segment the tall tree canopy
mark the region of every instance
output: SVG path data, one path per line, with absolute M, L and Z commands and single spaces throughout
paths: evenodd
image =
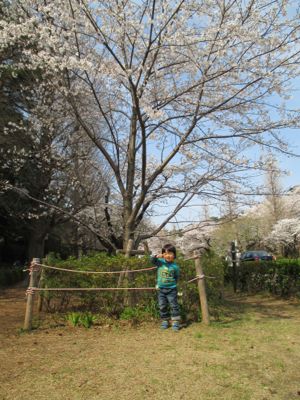
M 63 98 L 66 109 L 72 114 L 111 172 L 112 195 L 106 201 L 106 223 L 110 223 L 112 210 L 117 206 L 121 209 L 121 225 L 118 229 L 125 247 L 129 238 L 134 238 L 137 245 L 141 240 L 156 233 L 172 220 L 178 211 L 196 196 L 202 198 L 222 196 L 225 181 L 241 182 L 249 168 L 264 168 L 263 160 L 250 161 L 247 157 L 249 148 L 255 145 L 267 146 L 284 151 L 286 147 L 278 135 L 282 128 L 299 126 L 299 116 L 295 111 L 287 110 L 284 103 L 290 82 L 299 73 L 299 10 L 293 8 L 292 0 L 244 0 L 150 0 L 128 1 L 50 0 L 13 0 L 6 14 L 15 15 L 1 22 L 2 46 L 6 48 L 17 45 L 23 46 L 23 58 L 16 66 L 42 70 L 45 75 L 55 77 L 47 82 Z M 139 231 L 140 222 L 165 200 L 174 207 L 155 229 L 144 232 Z

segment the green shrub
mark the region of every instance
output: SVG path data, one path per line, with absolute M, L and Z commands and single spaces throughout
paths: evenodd
M 291 259 L 281 259 L 274 262 L 259 261 L 261 262 L 243 262 L 237 269 L 237 288 L 244 292 L 256 293 L 262 291 L 267 291 L 275 295 L 284 296 L 290 296 L 300 294 L 300 261 Z M 231 279 L 233 279 L 232 272 L 232 268 L 229 274 Z
M 131 319 L 159 318 L 157 303 L 157 291 L 144 291 L 130 292 L 125 296 L 133 296 L 135 307 L 124 309 L 125 292 L 102 291 L 88 292 L 46 292 L 46 303 L 48 311 L 63 311 L 70 309 L 102 313 L 114 318 Z M 151 267 L 149 257 L 136 258 L 138 257 L 125 258 L 124 255 L 109 256 L 104 253 L 98 253 L 91 256 L 85 256 L 79 259 L 71 258 L 67 260 L 62 260 L 52 255 L 42 262 L 57 267 L 82 271 L 107 271 L 132 270 Z M 45 269 L 44 278 L 44 284 L 48 287 L 110 287 L 115 288 L 118 284 L 119 274 L 107 275 L 98 274 L 98 275 L 74 273 Z M 185 261 L 180 256 L 177 261 L 180 267 L 180 277 L 178 289 L 183 294 L 179 298 L 183 317 L 190 319 L 199 319 L 199 298 L 197 281 L 187 283 L 188 280 L 192 279 L 196 276 L 194 261 Z M 206 279 L 208 298 L 213 304 L 220 300 L 223 288 L 224 274 L 224 266 L 221 260 L 212 253 L 202 256 L 201 261 L 204 272 L 208 277 L 213 275 L 214 279 Z M 155 287 L 156 279 L 156 270 L 134 274 L 124 282 L 124 286 L 141 287 Z

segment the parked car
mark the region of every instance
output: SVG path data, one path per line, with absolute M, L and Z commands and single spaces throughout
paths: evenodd
M 261 261 L 259 260 L 266 261 L 275 261 L 276 259 L 276 257 L 266 251 L 262 250 L 250 250 L 252 251 L 247 251 L 242 253 L 240 257 L 240 261 Z

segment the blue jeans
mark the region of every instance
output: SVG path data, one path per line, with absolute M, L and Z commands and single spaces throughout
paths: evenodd
M 159 288 L 158 293 L 158 300 L 160 315 L 161 318 L 165 320 L 169 319 L 171 315 L 171 320 L 180 320 L 180 310 L 177 297 L 177 288 Z

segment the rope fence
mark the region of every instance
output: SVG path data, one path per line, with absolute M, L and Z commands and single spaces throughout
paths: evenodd
M 61 292 L 66 291 L 74 292 L 95 291 L 153 291 L 158 289 L 155 287 L 110 287 L 100 288 L 96 287 L 72 288 L 70 287 L 58 288 L 38 287 L 37 282 L 38 273 L 44 269 L 56 270 L 56 271 L 76 273 L 90 275 L 92 274 L 97 275 L 112 275 L 117 274 L 122 275 L 140 272 L 146 272 L 156 270 L 156 266 L 147 268 L 143 268 L 132 270 L 106 271 L 86 271 L 55 267 L 40 263 L 40 259 L 33 259 L 29 268 L 23 271 L 29 271 L 30 281 L 27 291 L 26 289 L 27 303 L 25 316 L 24 329 L 30 330 L 32 325 L 33 301 L 35 292 L 57 291 Z M 203 316 L 205 316 L 204 323 L 209 324 L 209 317 L 204 282 L 204 278 L 212 279 L 216 279 L 216 277 L 205 275 L 200 264 L 200 255 L 196 254 L 189 260 L 195 260 L 196 273 L 197 273 L 196 277 L 190 280 L 185 282 L 186 283 L 198 282 L 198 285 L 200 301 Z
M 139 288 L 131 287 L 101 288 L 43 288 L 33 287 L 29 287 L 26 291 L 26 295 L 30 294 L 34 294 L 34 292 L 51 291 L 116 291 L 127 290 L 131 291 L 146 290 L 156 290 L 156 288 L 154 287 L 141 287 Z
M 216 279 L 216 277 L 212 276 L 208 276 L 203 274 L 198 276 L 197 276 L 194 278 L 186 282 L 186 283 L 190 283 L 194 281 L 204 279 L 204 278 L 211 279 Z
M 75 270 L 50 266 L 43 264 L 37 263 L 33 266 L 31 265 L 28 269 L 22 270 L 25 271 L 30 271 L 30 274 L 34 268 L 34 266 L 55 270 L 67 272 L 77 273 L 88 274 L 113 274 L 130 273 L 143 272 L 152 270 L 156 269 L 156 267 L 152 267 L 140 269 L 132 270 L 111 271 L 87 271 Z M 37 271 L 39 271 L 39 268 L 36 268 Z
M 26 291 L 26 295 L 30 294 L 34 294 L 34 292 L 55 291 L 123 291 L 121 290 L 131 291 L 156 290 L 158 289 L 155 287 L 115 287 L 97 288 L 91 287 L 93 288 L 51 288 L 31 287 L 29 286 Z M 199 280 L 205 279 L 206 278 L 211 279 L 215 279 L 217 278 L 213 277 L 202 275 L 203 276 L 198 276 L 186 282 L 186 283 L 190 283 Z

